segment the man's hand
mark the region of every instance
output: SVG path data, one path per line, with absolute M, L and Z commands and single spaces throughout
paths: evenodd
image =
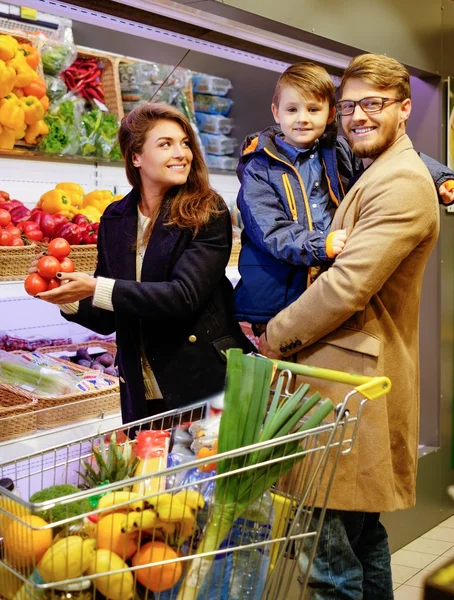
M 454 202 L 454 180 L 448 180 L 439 187 L 438 192 L 441 198 L 444 205 L 449 205 Z
M 84 273 L 61 273 L 57 278 L 62 282 L 61 286 L 50 291 L 42 292 L 35 297 L 54 304 L 66 304 L 85 299 L 94 295 L 96 284 L 96 278 Z
M 258 349 L 260 354 L 269 358 L 273 359 L 282 360 L 282 356 L 274 352 L 269 345 L 264 332 L 260 337 L 259 340 L 259 347 Z
M 332 233 L 333 235 L 331 240 L 332 246 L 332 255 L 336 256 L 344 249 L 347 239 L 346 230 L 344 229 L 342 230 L 336 230 Z

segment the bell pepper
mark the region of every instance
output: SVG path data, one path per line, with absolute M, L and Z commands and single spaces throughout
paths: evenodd
M 55 220 L 51 214 L 45 211 L 41 210 L 37 210 L 30 215 L 30 219 L 38 224 L 39 228 L 43 233 L 44 237 L 50 237 L 56 225 Z
M 63 223 L 55 228 L 53 234 L 54 237 L 61 237 L 65 239 L 72 245 L 76 245 L 80 244 L 82 237 L 82 232 L 76 224 L 71 223 Z
M 107 206 L 111 203 L 113 199 L 113 193 L 109 190 L 95 190 L 85 195 L 83 205 L 84 209 L 85 208 L 90 206 L 96 208 L 102 214 Z
M 16 77 L 16 73 L 14 69 L 6 65 L 6 63 L 2 60 L 0 60 L 0 97 L 6 96 L 13 90 L 15 83 Z
M 42 99 L 46 94 L 46 85 L 45 80 L 35 74 L 33 80 L 27 85 L 23 86 L 25 94 L 34 96 L 38 98 L 38 99 Z
M 60 189 L 64 190 L 73 191 L 77 193 L 82 196 L 84 196 L 84 192 L 83 188 L 79 184 L 71 182 L 61 182 L 61 183 L 56 184 L 55 189 Z
M 8 127 L 3 127 L 0 136 L 0 148 L 5 149 L 13 149 L 16 140 L 15 137 L 16 133 L 15 130 L 7 128 Z
M 20 88 L 14 87 L 12 91 L 12 93 L 14 93 L 18 99 L 25 97 L 25 95 L 23 89 L 24 88 Z
M 10 60 L 15 56 L 18 49 L 18 43 L 16 39 L 9 35 L 0 35 L 0 59 L 6 62 Z
M 79 211 L 79 212 L 85 216 L 91 221 L 95 222 L 99 222 L 102 214 L 100 210 L 99 210 L 93 206 L 88 206 L 83 208 Z
M 25 59 L 27 63 L 35 72 L 39 64 L 39 54 L 37 48 L 27 43 L 23 43 L 18 45 L 18 49 L 17 51 L 23 54 Z
M 35 123 L 31 125 L 29 125 L 26 131 L 25 136 L 25 141 L 30 144 L 37 144 L 45 136 L 49 133 L 49 128 L 44 120 L 40 120 Z
M 46 95 L 39 99 L 39 100 L 42 105 L 45 112 L 47 112 L 49 108 L 50 101 L 48 96 Z
M 15 131 L 15 140 L 17 141 L 22 139 L 25 137 L 26 129 L 27 131 L 27 126 L 25 123 L 22 129 Z
M 75 215 L 78 212 L 72 205 L 66 191 L 54 189 L 45 193 L 40 197 L 39 206 L 41 209 L 51 214 L 58 212 L 67 216 Z
M 118 201 L 124 198 L 124 195 L 123 194 L 119 194 L 114 196 L 113 195 L 112 202 L 117 201 Z
M 19 105 L 17 97 L 12 93 L 0 100 L 0 124 L 10 129 L 17 131 L 22 129 L 25 123 L 25 117 L 23 108 Z
M 44 119 L 44 109 L 37 97 L 31 96 L 26 96 L 26 97 L 19 99 L 19 105 L 23 108 L 24 112 L 25 123 L 28 125 L 33 125 L 38 121 Z
M 27 63 L 23 55 L 16 55 L 15 57 L 7 62 L 7 66 L 12 68 L 16 71 L 15 87 L 23 88 L 29 85 L 34 79 L 38 77 L 36 73 Z

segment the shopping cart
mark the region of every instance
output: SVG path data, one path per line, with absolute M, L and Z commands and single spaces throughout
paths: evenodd
M 338 461 L 354 444 L 365 403 L 388 393 L 392 383 L 385 377 L 366 377 L 279 361 L 274 361 L 279 373 L 276 386 L 284 398 L 289 396 L 295 375 L 347 384 L 352 387 L 331 418 L 315 428 L 217 455 L 215 461 L 235 461 L 236 470 L 218 476 L 215 470 L 201 473 L 213 461 L 212 457 L 175 464 L 166 469 L 75 493 L 46 502 L 33 503 L 28 500 L 34 493 L 51 485 L 70 484 L 81 487 L 84 466 L 94 462 L 92 451 L 121 430 L 110 430 L 19 459 L 0 464 L 0 478 L 12 478 L 21 497 L 5 489 L 0 492 L 0 532 L 5 536 L 0 551 L 0 595 L 9 600 L 42 600 L 66 598 L 95 598 L 94 585 L 98 590 L 96 598 L 106 597 L 112 600 L 229 600 L 244 598 L 275 600 L 288 597 L 292 582 L 299 574 L 299 591 L 291 598 L 304 598 L 310 569 L 313 561 L 329 494 Z M 239 519 L 216 551 L 199 553 L 204 525 L 216 509 L 213 505 L 214 489 L 220 478 L 262 468 L 279 470 L 290 459 L 293 466 L 292 475 L 298 483 L 298 494 L 283 493 L 277 485 Z M 171 411 L 123 426 L 121 431 L 128 436 L 147 429 L 168 430 L 172 438 L 184 437 L 188 424 L 209 414 L 209 403 L 202 402 L 183 409 Z M 66 547 L 46 561 L 48 575 L 44 581 L 38 565 L 53 536 L 53 544 L 68 537 L 95 538 L 98 549 L 95 562 L 87 569 L 88 562 L 83 550 L 71 551 Z M 152 485 L 138 497 L 122 497 L 112 507 L 95 507 L 94 496 L 128 490 L 140 483 Z M 265 459 L 247 467 L 238 467 L 238 459 L 252 454 Z M 147 511 L 154 511 L 158 518 L 153 525 L 141 526 Z M 102 539 L 100 525 L 106 518 L 112 523 L 109 534 Z M 74 515 L 74 505 L 92 502 L 93 508 Z M 137 519 L 133 537 L 121 519 Z M 191 591 L 187 592 L 187 572 L 192 572 Z M 314 527 L 314 507 L 319 507 L 320 517 Z M 298 450 L 289 457 L 285 450 L 296 445 Z M 39 522 L 31 513 L 47 517 Z M 111 561 L 111 548 L 116 550 L 116 559 Z M 164 519 L 165 514 L 174 516 L 174 521 Z M 123 523 L 122 529 L 113 524 L 117 520 Z M 178 517 L 181 503 L 185 509 Z M 197 560 L 199 571 L 192 569 Z M 207 558 L 211 568 L 206 570 Z

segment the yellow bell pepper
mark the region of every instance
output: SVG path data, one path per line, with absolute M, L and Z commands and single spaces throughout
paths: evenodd
M 5 149 L 13 149 L 15 142 L 15 130 L 7 128 L 8 127 L 3 127 L 2 131 L 0 134 L 0 148 Z
M 99 210 L 102 214 L 107 206 L 113 201 L 113 193 L 109 190 L 95 190 L 85 195 L 83 205 L 84 208 L 90 206 L 91 206 Z
M 117 201 L 118 201 L 124 198 L 124 195 L 123 194 L 119 194 L 114 196 L 113 195 L 112 202 Z
M 88 206 L 86 207 L 81 209 L 79 212 L 88 218 L 90 221 L 95 222 L 99 222 L 101 218 L 101 214 L 102 214 L 98 209 L 92 206 Z
M 66 216 L 77 214 L 77 210 L 72 205 L 67 193 L 63 190 L 54 189 L 47 192 L 41 196 L 39 203 L 41 209 L 52 214 L 59 212 L 66 214 Z
M 15 83 L 16 77 L 16 73 L 14 69 L 10 67 L 8 67 L 4 61 L 0 59 L 0 97 L 6 96 L 13 90 Z
M 18 99 L 23 98 L 25 95 L 24 90 L 21 88 L 14 87 L 12 91 L 12 93 L 14 93 Z M 15 76 L 14 74 L 14 78 L 15 80 Z
M 24 112 L 25 123 L 28 125 L 33 125 L 38 121 L 44 119 L 44 109 L 41 103 L 36 97 L 32 96 L 26 96 L 26 97 L 19 99 L 19 105 L 23 108 Z
M 0 100 L 0 124 L 10 129 L 17 131 L 23 129 L 25 122 L 25 117 L 23 108 L 19 105 L 17 97 L 12 93 Z
M 25 123 L 24 126 L 22 129 L 15 131 L 15 140 L 17 141 L 22 139 L 25 137 L 26 129 L 27 131 L 27 126 Z
M 6 62 L 14 58 L 18 49 L 19 45 L 16 39 L 9 35 L 0 35 L 0 59 Z
M 29 85 L 38 75 L 27 63 L 23 55 L 19 54 L 12 59 L 7 62 L 7 66 L 13 68 L 16 74 L 15 87 L 22 88 Z
M 71 182 L 61 182 L 61 183 L 56 184 L 55 189 L 60 189 L 72 191 L 76 192 L 83 197 L 85 193 L 83 189 L 79 184 Z
M 33 124 L 28 126 L 25 135 L 25 141 L 30 144 L 36 144 L 40 142 L 43 137 L 49 133 L 49 127 L 43 119 L 40 119 Z

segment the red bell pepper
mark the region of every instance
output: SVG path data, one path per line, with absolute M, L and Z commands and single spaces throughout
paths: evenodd
M 10 211 L 11 219 L 14 225 L 17 225 L 19 222 L 24 221 L 28 219 L 31 211 L 24 206 L 23 205 L 21 206 L 17 206 L 11 210 Z
M 39 229 L 43 232 L 44 237 L 49 237 L 52 233 L 55 227 L 55 221 L 51 214 L 43 210 L 38 210 L 32 214 L 29 219 L 35 222 L 39 225 Z
M 73 217 L 72 222 L 79 226 L 82 225 L 84 225 L 90 223 L 90 221 L 87 216 L 84 215 L 79 213 L 80 214 L 77 214 Z
M 54 228 L 53 237 L 61 237 L 65 239 L 72 245 L 77 245 L 81 243 L 82 234 L 78 226 L 74 223 L 66 222 L 68 223 L 63 223 Z
M 8 211 L 9 212 L 14 208 L 21 206 L 24 206 L 23 203 L 17 200 L 12 200 L 8 201 L 0 199 L 0 209 L 3 209 Z

